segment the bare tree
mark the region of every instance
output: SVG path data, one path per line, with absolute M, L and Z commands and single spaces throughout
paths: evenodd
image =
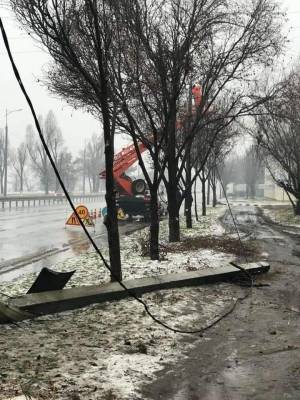
M 264 105 L 262 114 L 256 118 L 256 128 L 253 133 L 265 159 L 266 164 L 275 182 L 285 190 L 288 195 L 294 209 L 295 215 L 300 215 L 300 121 L 299 117 L 300 111 L 300 68 L 299 67 L 291 71 L 285 79 L 279 84 L 280 88 L 277 98 L 269 102 Z
M 151 155 L 153 164 L 153 176 L 149 175 L 140 155 L 139 161 L 151 193 L 151 236 L 156 239 L 151 242 L 153 254 L 157 256 L 159 226 L 157 212 L 157 190 L 162 179 L 165 185 L 168 197 L 169 223 L 169 241 L 180 241 L 179 209 L 184 198 L 190 198 L 190 192 L 196 176 L 188 181 L 181 192 L 181 185 L 195 135 L 217 118 L 222 121 L 211 139 L 204 161 L 208 156 L 219 133 L 239 116 L 247 115 L 263 101 L 254 92 L 251 82 L 255 80 L 258 65 L 269 64 L 281 48 L 280 16 L 273 0 L 234 1 L 218 0 L 161 0 L 157 1 L 125 0 L 121 2 L 87 0 L 76 2 L 62 0 L 51 4 L 39 1 L 11 0 L 21 21 L 29 26 L 47 47 L 55 62 L 50 73 L 50 87 L 76 106 L 84 106 L 98 117 L 102 116 L 105 140 L 107 197 L 109 221 L 108 227 L 110 248 L 116 246 L 112 254 L 118 254 L 117 225 L 112 171 L 113 163 L 113 141 L 116 122 L 131 135 L 138 153 L 139 140 L 147 147 Z M 179 136 L 177 124 L 186 99 L 186 86 L 197 81 L 201 82 L 202 98 L 183 140 Z M 222 116 L 213 114 L 213 106 L 220 101 L 220 97 L 227 98 L 227 106 Z M 111 262 L 118 262 L 110 252 Z
M 18 178 L 19 187 L 18 190 L 23 193 L 24 183 L 24 179 L 25 167 L 28 160 L 28 151 L 27 146 L 25 142 L 22 142 L 18 147 L 17 149 L 12 151 L 11 157 L 12 165 L 15 171 Z
M 76 163 L 70 151 L 65 147 L 64 147 L 60 153 L 57 161 L 57 165 L 64 183 L 68 190 L 73 191 L 75 187 L 78 177 L 76 165 Z
M 114 277 L 121 279 L 120 247 L 113 175 L 115 121 L 115 107 L 112 96 L 109 79 L 108 61 L 110 57 L 111 43 L 117 31 L 115 25 L 110 0 L 99 1 L 93 0 L 78 1 L 66 0 L 47 2 L 36 0 L 11 0 L 12 6 L 23 26 L 35 35 L 41 44 L 47 48 L 53 60 L 52 66 L 48 73 L 48 84 L 50 89 L 64 98 L 75 107 L 82 107 L 92 113 L 97 118 L 102 119 L 105 145 L 106 199 L 108 211 L 107 226 L 110 257 L 110 262 Z
M 262 176 L 262 171 L 263 167 L 261 158 L 259 157 L 258 152 L 257 146 L 251 145 L 246 152 L 242 160 L 243 164 L 243 169 L 244 177 L 246 185 L 246 195 L 248 199 L 249 195 L 252 199 L 256 196 L 257 188 L 258 183 Z
M 37 139 L 33 128 L 30 124 L 27 128 L 26 141 L 28 151 L 33 169 L 38 173 L 42 185 L 47 195 L 51 189 L 58 189 L 56 181 L 45 150 L 42 144 L 38 138 Z M 63 140 L 61 132 L 56 122 L 53 112 L 49 111 L 44 121 L 40 115 L 39 119 L 42 127 L 42 132 L 46 142 L 57 165 L 62 151 Z
M 263 0 L 231 2 L 208 0 L 200 2 L 195 0 L 162 2 L 141 2 L 137 1 L 125 2 L 127 15 L 125 21 L 128 31 L 133 35 L 135 46 L 139 51 L 135 54 L 142 67 L 136 68 L 131 76 L 136 77 L 136 92 L 140 98 L 131 103 L 132 107 L 142 104 L 144 111 L 146 104 L 150 130 L 159 132 L 164 156 L 159 158 L 162 167 L 166 166 L 168 173 L 162 176 L 167 190 L 169 215 L 169 240 L 175 241 L 180 239 L 179 220 L 179 209 L 183 199 L 190 196 L 190 190 L 193 179 L 185 185 L 185 190 L 181 190 L 181 183 L 195 135 L 217 119 L 224 121 L 211 139 L 208 154 L 213 148 L 215 139 L 221 131 L 238 117 L 248 114 L 264 100 L 256 95 L 256 88 L 251 83 L 255 78 L 258 65 L 266 65 L 272 62 L 272 58 L 280 51 L 282 40 L 280 32 L 280 16 L 273 0 Z M 202 88 L 202 98 L 184 141 L 178 133 L 178 122 L 182 108 L 189 114 L 188 107 L 184 106 L 186 102 L 186 86 L 198 80 Z M 226 99 L 227 107 L 223 109 L 223 114 L 215 115 L 212 110 L 222 97 Z M 140 100 L 143 93 L 143 103 Z
M 233 2 L 225 8 L 228 13 L 223 14 L 223 23 L 217 25 L 203 47 L 201 54 L 193 60 L 198 69 L 192 69 L 202 87 L 202 100 L 197 111 L 198 117 L 194 119 L 187 139 L 177 151 L 176 161 L 178 170 L 175 182 L 171 185 L 176 187 L 176 182 L 181 179 L 181 173 L 184 169 L 186 159 L 188 155 L 188 141 L 192 142 L 197 132 L 202 131 L 206 124 L 214 123 L 218 119 L 224 121 L 215 132 L 211 140 L 206 157 L 213 151 L 215 141 L 224 128 L 232 123 L 237 118 L 249 113 L 266 99 L 256 96 L 254 86 L 251 87 L 251 79 L 255 81 L 255 65 L 266 65 L 271 62 L 272 57 L 280 50 L 282 40 L 278 23 L 277 12 L 272 1 L 264 1 L 259 0 L 251 2 L 239 2 L 239 6 Z M 218 104 L 225 102 L 226 107 L 221 107 L 224 112 L 215 114 L 212 110 Z M 188 187 L 182 193 L 182 198 L 186 196 Z M 179 158 L 182 166 L 178 164 Z
M 220 178 L 219 175 L 219 167 L 231 149 L 238 132 L 235 128 L 235 124 L 231 124 L 230 126 L 222 128 L 214 143 L 213 149 L 209 148 L 211 137 L 215 136 L 215 132 L 218 128 L 218 124 L 217 123 L 209 125 L 201 135 L 197 135 L 193 143 L 192 154 L 192 163 L 195 173 L 194 180 L 197 173 L 202 185 L 202 215 L 206 215 L 206 208 L 207 202 L 206 189 L 208 190 L 210 185 L 212 192 L 213 199 L 212 204 L 214 208 L 217 203 L 217 183 Z
M 64 157 L 64 153 L 65 149 L 63 148 L 64 140 L 60 129 L 57 123 L 54 113 L 50 110 L 47 115 L 45 120 L 44 127 L 44 134 L 47 138 L 47 142 L 49 149 L 56 164 L 61 175 L 63 171 L 62 168 L 62 161 Z M 59 192 L 59 181 L 55 176 L 55 186 L 54 188 L 55 192 Z M 52 173 L 52 168 L 51 171 Z
M 225 192 L 224 195 L 227 195 L 227 186 L 229 183 L 234 181 L 234 178 L 236 170 L 236 158 L 231 154 L 230 156 L 224 159 L 219 168 L 220 174 L 220 178 L 222 179 L 223 187 Z
M 40 142 L 36 138 L 33 128 L 30 124 L 26 130 L 26 141 L 28 152 L 30 157 L 32 169 L 37 173 L 40 179 L 41 184 L 46 194 L 48 194 L 50 189 L 51 177 L 50 164 L 45 151 Z
M 105 148 L 104 143 L 103 136 L 98 136 L 94 133 L 92 137 L 89 141 L 86 146 L 86 172 L 88 179 L 90 187 L 90 192 L 98 192 L 100 186 L 99 171 L 103 170 L 104 164 L 104 154 Z

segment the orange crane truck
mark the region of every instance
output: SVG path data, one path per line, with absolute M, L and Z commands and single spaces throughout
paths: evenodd
M 114 156 L 113 174 L 116 188 L 118 194 L 117 205 L 130 220 L 134 216 L 143 216 L 147 222 L 150 218 L 150 197 L 146 194 L 147 188 L 146 182 L 142 179 L 138 179 L 134 180 L 125 173 L 138 159 L 134 144 L 131 144 L 124 148 Z M 139 143 L 139 150 L 141 154 L 147 149 L 143 143 Z M 100 173 L 100 179 L 106 179 L 106 172 L 105 170 Z

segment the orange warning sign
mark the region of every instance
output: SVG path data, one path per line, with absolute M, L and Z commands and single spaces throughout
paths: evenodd
M 76 213 L 72 213 L 72 215 L 70 216 L 66 222 L 66 225 L 80 225 L 80 224 L 75 214 Z
M 76 210 L 79 215 L 80 219 L 84 219 L 88 217 L 89 214 L 88 211 L 87 207 L 83 205 L 78 205 L 80 206 L 76 207 Z
M 85 225 L 90 226 L 94 226 L 93 222 L 90 220 L 89 215 L 88 208 L 83 205 L 78 205 L 80 206 L 76 207 L 76 210 L 80 218 L 84 223 Z M 80 224 L 74 212 L 71 215 L 66 222 L 66 225 L 80 225 Z

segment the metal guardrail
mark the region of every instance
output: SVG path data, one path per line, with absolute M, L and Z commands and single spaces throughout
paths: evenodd
M 67 202 L 66 196 L 62 195 L 27 195 L 25 196 L 12 196 L 0 197 L 0 204 L 2 209 L 7 208 L 11 209 L 13 206 L 17 208 L 20 207 L 27 207 L 45 205 L 52 205 L 63 204 Z M 94 202 L 98 200 L 104 200 L 104 193 L 94 193 L 92 194 L 75 194 L 71 195 L 72 200 L 76 203 L 80 202 L 86 200 L 84 201 Z

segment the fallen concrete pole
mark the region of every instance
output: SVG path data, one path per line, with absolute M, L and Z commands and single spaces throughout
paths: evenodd
M 23 310 L 21 310 L 15 307 L 9 306 L 5 304 L 0 302 L 0 324 L 7 323 L 22 321 L 22 320 L 29 319 L 34 317 L 35 316 Z
M 79 287 L 68 289 L 29 294 L 16 298 L 10 301 L 10 305 L 26 311 L 36 315 L 41 315 L 54 313 L 83 307 L 91 304 L 120 299 L 128 297 L 128 293 L 116 282 L 100 285 Z M 148 292 L 158 290 L 200 285 L 219 282 L 244 275 L 244 272 L 238 270 L 234 267 L 229 265 L 225 267 L 174 274 L 160 275 L 153 277 L 142 278 L 125 281 L 123 282 L 129 290 L 137 295 Z M 243 268 L 252 274 L 257 274 L 267 272 L 270 268 L 270 264 L 263 262 L 251 263 L 242 265 Z

